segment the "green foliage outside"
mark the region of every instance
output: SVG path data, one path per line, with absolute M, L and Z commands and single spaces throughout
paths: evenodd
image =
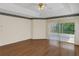
M 70 34 L 74 34 L 74 23 L 59 23 L 61 24 L 56 24 L 56 26 L 54 28 L 54 32 L 59 33 L 63 33 Z

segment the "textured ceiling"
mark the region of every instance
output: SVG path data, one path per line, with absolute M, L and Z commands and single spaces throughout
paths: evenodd
M 45 9 L 41 11 L 39 11 L 38 6 L 38 4 L 36 3 L 0 3 L 0 12 L 2 12 L 16 15 L 27 17 L 31 17 L 32 19 L 32 17 L 41 18 L 50 17 L 59 16 L 66 15 L 79 13 L 79 4 L 77 3 L 45 3 Z

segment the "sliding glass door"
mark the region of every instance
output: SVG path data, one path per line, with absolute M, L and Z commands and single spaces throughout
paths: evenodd
M 65 56 L 66 55 L 66 56 L 74 55 L 75 52 L 74 53 L 75 23 L 72 23 L 72 22 L 51 22 L 49 26 L 49 43 L 50 43 L 50 46 L 51 48 L 50 49 L 52 49 L 52 51 L 54 51 L 54 53 L 55 55 L 62 55 L 63 56 L 64 55 Z M 53 53 L 53 52 L 52 53 Z M 55 53 L 56 53 L 56 54 Z

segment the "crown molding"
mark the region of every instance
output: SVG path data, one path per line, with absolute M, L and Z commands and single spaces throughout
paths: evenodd
M 3 15 L 15 17 L 22 18 L 30 20 L 34 20 L 38 19 L 39 20 L 40 19 L 45 20 L 52 19 L 61 18 L 68 17 L 79 16 L 79 13 L 66 15 L 56 16 L 43 18 L 30 17 L 26 17 L 18 15 L 11 14 L 2 12 L 0 12 L 0 15 Z

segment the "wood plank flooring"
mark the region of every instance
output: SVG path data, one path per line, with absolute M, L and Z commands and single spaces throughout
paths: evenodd
M 45 39 L 39 39 L 37 40 L 27 40 L 15 43 L 3 46 L 0 47 L 0 56 L 72 56 L 77 55 L 78 57 L 79 53 L 79 46 L 74 46 L 75 49 L 66 49 L 71 45 L 73 44 L 70 44 L 66 43 L 68 44 L 64 43 L 64 45 L 62 42 L 63 47 L 55 46 L 56 45 L 51 45 L 49 41 Z M 72 46 L 69 48 L 73 48 L 73 46 Z M 67 46 L 68 46 L 68 47 L 67 48 Z M 63 48 L 64 47 L 66 48 Z

